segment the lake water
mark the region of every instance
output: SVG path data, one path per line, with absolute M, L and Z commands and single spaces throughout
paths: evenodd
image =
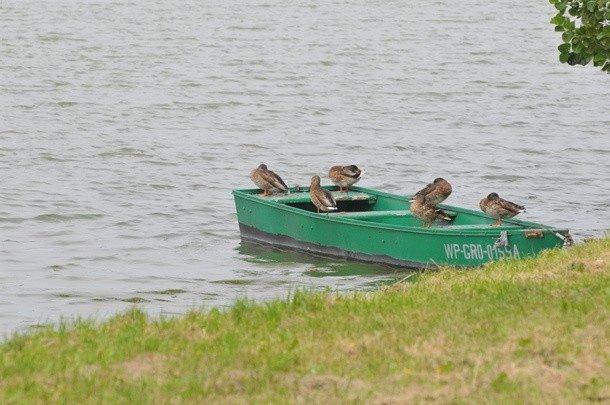
M 285 296 L 299 287 L 343 291 L 374 288 L 406 275 L 390 268 L 338 261 L 241 244 L 231 190 L 252 187 L 248 172 L 263 161 L 290 185 L 308 185 L 312 174 L 324 176 L 332 164 L 356 164 L 368 170 L 360 185 L 409 195 L 439 175 L 451 181 L 454 191 L 446 203 L 477 209 L 480 198 L 492 191 L 529 207 L 522 219 L 569 228 L 577 239 L 602 236 L 610 226 L 610 76 L 593 67 L 571 67 L 558 63 L 559 35 L 548 22 L 555 10 L 545 1 L 490 2 L 481 0 L 416 2 L 412 1 L 337 0 L 332 2 L 136 0 L 4 0 L 1 6 L 0 95 L 0 333 L 5 334 L 76 316 L 104 318 L 137 304 L 155 316 L 182 313 L 191 308 L 225 307 L 241 296 L 259 300 Z

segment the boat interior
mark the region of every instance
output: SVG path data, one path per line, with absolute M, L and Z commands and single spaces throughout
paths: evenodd
M 400 196 L 386 193 L 374 194 L 356 188 L 347 192 L 339 192 L 337 187 L 325 187 L 331 192 L 337 203 L 338 211 L 327 214 L 330 215 L 362 221 L 395 225 L 421 227 L 424 223 L 409 212 L 410 203 L 408 196 Z M 449 221 L 436 222 L 431 225 L 433 228 L 448 227 L 452 229 L 487 228 L 496 221 L 485 214 L 470 210 L 458 209 L 440 204 L 439 206 L 447 216 L 453 219 Z M 275 194 L 265 198 L 296 208 L 311 212 L 317 212 L 316 208 L 311 201 L 308 189 L 298 189 L 286 194 Z M 497 230 L 523 228 L 523 225 L 506 222 L 502 226 L 492 228 Z

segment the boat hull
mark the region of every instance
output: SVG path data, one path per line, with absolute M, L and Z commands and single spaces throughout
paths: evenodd
M 234 194 L 240 231 L 243 240 L 276 246 L 343 259 L 411 268 L 423 268 L 444 265 L 467 266 L 479 266 L 487 262 L 508 257 L 520 258 L 534 255 L 545 249 L 563 246 L 563 236 L 568 232 L 537 224 L 512 221 L 501 227 L 490 227 L 494 220 L 482 214 L 473 211 L 451 207 L 463 223 L 456 225 L 441 224 L 429 229 L 421 228 L 421 222 L 408 215 L 409 198 L 366 189 L 356 188 L 353 199 L 339 195 L 347 200 L 338 204 L 348 210 L 357 203 L 352 212 L 321 214 L 311 211 L 303 194 L 292 197 L 260 197 L 251 190 L 235 190 Z M 403 208 L 399 218 L 392 218 L 393 213 L 396 208 Z M 359 199 L 359 196 L 370 196 L 369 200 Z M 479 220 L 480 224 L 468 223 Z
M 298 240 L 286 235 L 268 233 L 246 225 L 239 224 L 242 240 L 272 246 L 277 246 L 300 251 L 329 257 L 375 264 L 383 264 L 391 266 L 413 268 L 423 268 L 428 266 L 427 264 L 397 259 L 386 255 L 370 254 L 347 250 L 332 246 L 325 246 L 314 243 Z

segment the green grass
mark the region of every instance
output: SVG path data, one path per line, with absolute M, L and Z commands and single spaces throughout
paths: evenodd
M 351 403 L 420 403 L 425 402 L 460 403 L 581 403 L 610 401 L 610 239 L 601 239 L 567 250 L 550 251 L 534 259 L 498 262 L 475 270 L 446 269 L 421 276 L 416 283 L 402 283 L 373 292 L 361 292 L 345 295 L 299 291 L 284 300 L 256 304 L 242 299 L 226 311 L 191 312 L 177 319 L 150 319 L 140 310 L 132 310 L 104 322 L 81 320 L 15 336 L 0 346 L 0 403 Z

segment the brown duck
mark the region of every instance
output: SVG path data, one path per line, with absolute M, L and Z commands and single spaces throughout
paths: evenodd
M 337 209 L 337 205 L 331 193 L 327 190 L 321 187 L 320 182 L 321 181 L 320 177 L 316 175 L 312 177 L 311 181 L 310 190 L 309 190 L 312 203 L 316 206 L 318 214 L 321 211 L 325 212 L 336 211 Z
M 417 218 L 424 222 L 423 228 L 429 228 L 431 223 L 437 221 L 450 221 L 453 219 L 448 216 L 441 210 L 425 202 L 424 194 L 416 194 L 415 198 L 411 204 L 410 208 L 410 212 Z
M 424 202 L 434 207 L 438 204 L 444 201 L 452 192 L 452 187 L 450 183 L 444 179 L 439 177 L 434 180 L 433 183 L 429 184 L 425 187 L 417 192 L 414 196 L 422 195 L 424 198 Z
M 491 193 L 480 201 L 480 207 L 482 211 L 494 218 L 497 219 L 497 223 L 491 226 L 502 226 L 502 218 L 511 218 L 526 210 L 525 207 L 503 199 L 502 200 L 496 192 Z
M 328 174 L 331 181 L 339 187 L 339 192 L 348 191 L 349 187 L 351 186 L 360 180 L 365 171 L 359 168 L 355 165 L 347 165 L 345 166 L 337 165 L 331 167 Z
M 282 179 L 275 173 L 267 168 L 266 164 L 262 164 L 250 172 L 250 176 L 251 180 L 261 189 L 263 190 L 262 196 L 267 196 L 271 194 L 275 191 L 288 191 L 288 187 Z

